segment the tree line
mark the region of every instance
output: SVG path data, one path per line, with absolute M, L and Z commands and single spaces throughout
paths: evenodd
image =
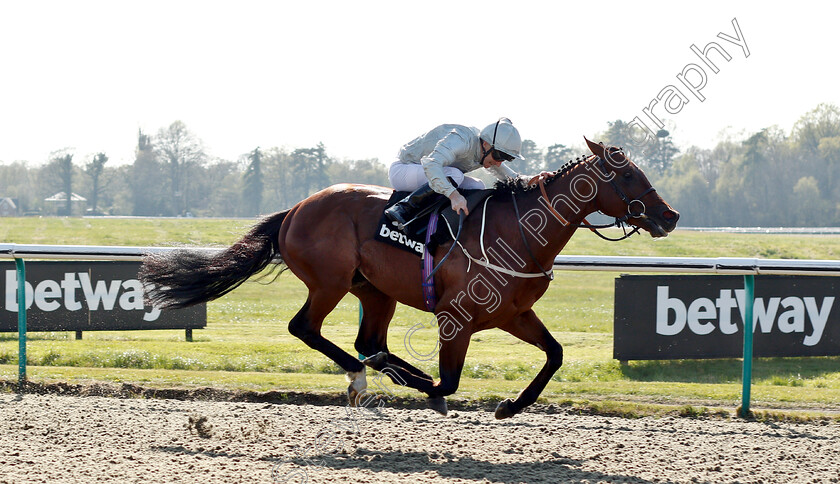
M 324 145 L 290 150 L 276 147 L 266 149 L 256 148 L 234 161 L 209 158 L 200 139 L 178 120 L 152 135 L 139 131 L 133 164 L 109 167 L 107 153 L 98 153 L 89 160 L 77 160 L 71 150 L 60 150 L 51 154 L 48 162 L 41 167 L 31 167 L 23 161 L 0 166 L 0 197 L 14 198 L 23 214 L 95 214 L 147 216 L 181 216 L 250 217 L 287 208 L 318 190 L 335 183 L 350 182 L 388 186 L 387 168 L 374 159 L 339 160 L 329 156 Z M 82 209 L 67 197 L 54 205 L 44 200 L 59 192 L 80 194 L 88 200 Z
M 665 169 L 654 172 L 653 180 L 659 193 L 682 214 L 681 222 L 686 226 L 764 226 L 815 227 L 840 226 L 840 187 L 837 183 L 840 172 L 840 108 L 831 104 L 822 104 L 800 118 L 788 134 L 777 127 L 768 127 L 738 140 L 726 138 L 710 149 L 691 147 L 675 158 Z
M 55 151 L 44 166 L 32 167 L 23 162 L 0 165 L 0 197 L 15 198 L 22 213 L 74 214 L 74 202 L 68 198 L 54 203 L 43 201 L 57 192 L 77 193 L 88 199 L 83 209 L 92 214 L 151 216 L 254 216 L 288 208 L 314 192 L 335 183 L 351 182 L 389 186 L 386 166 L 375 159 L 343 160 L 331 156 L 323 144 L 307 148 L 255 148 L 234 161 L 209 158 L 200 139 L 179 120 L 151 135 L 139 130 L 133 164 L 109 167 L 107 153 L 98 153 L 86 160 L 78 160 L 70 150 Z M 774 126 L 738 138 L 721 139 L 713 149 L 694 146 L 681 150 L 675 146 L 668 132 L 661 129 L 643 149 L 634 150 L 634 134 L 626 122 L 619 120 L 608 123 L 605 131 L 592 137 L 611 145 L 629 147 L 628 153 L 645 171 L 659 193 L 681 213 L 682 226 L 840 226 L 840 188 L 836 182 L 840 174 L 840 109 L 832 104 L 822 104 L 799 119 L 789 134 Z M 514 162 L 512 168 L 523 175 L 557 169 L 569 160 L 587 153 L 583 145 L 554 144 L 543 148 L 525 139 L 522 150 L 525 161 Z M 479 176 L 492 183 L 492 177 Z

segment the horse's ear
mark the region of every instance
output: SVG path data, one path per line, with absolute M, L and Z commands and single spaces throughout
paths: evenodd
M 593 154 L 601 158 L 605 158 L 605 149 L 604 145 L 599 143 L 595 143 L 591 141 L 584 136 L 584 138 L 589 148 Z

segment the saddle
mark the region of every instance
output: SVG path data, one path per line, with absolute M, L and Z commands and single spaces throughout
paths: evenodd
M 445 220 L 447 224 L 436 224 L 434 231 L 428 238 L 429 251 L 433 251 L 434 247 L 453 239 L 452 234 L 457 231 L 459 216 L 452 210 L 448 199 L 442 195 L 438 195 L 438 199 L 433 202 L 419 214 L 415 220 L 408 224 L 405 233 L 397 229 L 382 213 L 374 239 L 421 257 L 426 246 L 427 234 L 429 227 L 429 220 L 432 214 L 437 214 Z M 467 201 L 468 211 L 472 213 L 493 191 L 492 189 L 477 189 L 475 190 L 459 190 Z M 408 196 L 411 192 L 394 191 L 386 204 L 385 209 L 389 207 Z

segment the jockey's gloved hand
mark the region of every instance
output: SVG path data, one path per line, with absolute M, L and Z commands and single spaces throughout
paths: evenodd
M 452 210 L 458 213 L 461 211 L 463 211 L 465 215 L 468 215 L 467 203 L 465 198 L 456 190 L 449 195 Z

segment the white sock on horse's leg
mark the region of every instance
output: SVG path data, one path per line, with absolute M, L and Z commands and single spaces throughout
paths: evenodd
M 357 402 L 356 401 L 359 395 L 363 393 L 367 389 L 366 372 L 366 367 L 363 367 L 361 371 L 357 372 L 347 372 L 346 377 L 350 384 L 348 388 L 348 394 L 349 404 L 352 406 L 356 406 Z

